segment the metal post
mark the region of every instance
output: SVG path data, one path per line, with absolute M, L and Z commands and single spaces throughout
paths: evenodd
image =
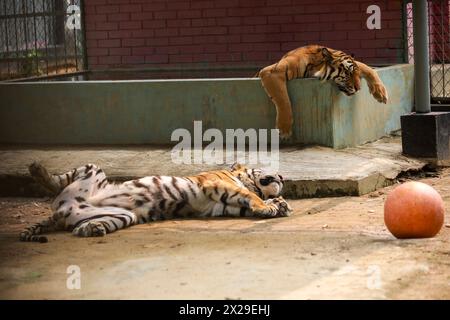
M 414 50 L 414 62 L 415 84 L 415 111 L 418 113 L 427 113 L 431 111 L 430 104 L 430 90 L 429 67 L 429 61 L 428 16 L 427 0 L 413 0 L 413 28 Z

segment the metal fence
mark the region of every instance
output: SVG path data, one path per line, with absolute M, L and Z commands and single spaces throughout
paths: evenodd
M 0 0 L 0 80 L 46 76 L 51 76 L 82 71 L 85 67 L 85 53 L 82 15 L 83 5 L 82 0 Z
M 428 5 L 429 37 L 430 75 L 430 86 L 431 98 L 433 103 L 450 103 L 450 0 L 429 0 Z M 412 2 L 405 2 L 406 30 L 407 58 L 409 63 L 414 63 L 413 36 L 413 25 Z

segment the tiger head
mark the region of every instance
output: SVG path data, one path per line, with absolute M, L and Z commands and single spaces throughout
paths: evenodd
M 349 96 L 355 94 L 360 88 L 360 70 L 353 57 L 340 51 L 337 51 L 333 53 L 327 48 L 323 47 L 321 50 L 322 54 L 325 60 L 326 69 L 321 78 L 323 80 L 331 80 L 336 84 L 339 90 Z
M 234 164 L 231 168 L 231 173 L 243 183 L 245 187 L 256 194 L 261 198 L 265 200 L 278 197 L 281 193 L 283 187 L 284 181 L 282 176 L 276 173 L 268 173 L 261 169 L 252 169 L 240 164 Z

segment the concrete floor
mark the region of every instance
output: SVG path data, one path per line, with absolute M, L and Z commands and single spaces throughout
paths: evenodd
M 450 169 L 444 169 L 437 177 L 421 180 L 437 189 L 444 199 L 446 210 L 446 224 L 436 237 L 428 239 L 396 240 L 386 229 L 383 222 L 383 202 L 393 186 L 359 197 L 349 197 L 291 200 L 294 212 L 291 217 L 266 220 L 239 219 L 173 220 L 132 227 L 101 238 L 77 238 L 68 233 L 51 234 L 47 244 L 18 242 L 18 232 L 25 226 L 41 219 L 49 214 L 49 201 L 35 198 L 0 198 L 0 299 L 91 299 L 95 298 L 130 299 L 381 299 L 450 299 Z M 81 290 L 70 290 L 66 288 L 67 275 L 66 270 L 69 265 L 78 265 L 81 271 Z
M 446 225 L 435 238 L 418 240 L 397 240 L 386 230 L 383 220 L 383 204 L 387 194 L 393 188 L 385 186 L 396 182 L 398 173 L 423 168 L 424 162 L 402 156 L 399 137 L 390 137 L 360 147 L 338 150 L 312 146 L 301 150 L 283 149 L 280 153 L 280 172 L 288 181 L 285 194 L 292 198 L 331 195 L 365 195 L 357 197 L 318 198 L 289 201 L 295 211 L 291 217 L 266 220 L 240 219 L 176 220 L 136 226 L 101 238 L 77 238 L 68 233 L 50 234 L 48 244 L 18 242 L 18 233 L 26 226 L 50 215 L 50 198 L 0 198 L 0 299 L 104 299 L 381 299 L 450 299 L 450 169 L 445 169 L 436 177 L 423 180 L 435 187 L 442 194 L 446 207 Z M 0 196 L 12 190 L 21 194 L 34 193 L 26 168 L 33 160 L 39 160 L 53 172 L 60 172 L 90 162 L 98 163 L 112 179 L 124 179 L 153 174 L 183 175 L 216 168 L 212 166 L 174 165 L 166 148 L 129 147 L 125 148 L 32 148 L 4 147 L 0 152 Z M 66 286 L 69 265 L 78 265 L 81 271 L 81 290 L 69 290 Z

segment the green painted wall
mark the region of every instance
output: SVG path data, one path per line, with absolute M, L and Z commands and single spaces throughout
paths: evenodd
M 172 131 L 178 128 L 185 128 L 192 131 L 194 120 L 203 120 L 203 130 L 210 128 L 227 129 L 246 128 L 273 128 L 275 120 L 275 109 L 266 95 L 258 79 L 196 79 L 192 80 L 159 80 L 6 83 L 0 83 L 0 143 L 65 144 L 169 144 Z M 291 81 L 288 86 L 293 105 L 295 119 L 294 137 L 290 143 L 314 143 L 336 147 L 352 146 L 376 139 L 400 127 L 399 115 L 411 110 L 413 98 L 413 68 L 411 64 L 378 69 L 380 76 L 386 83 L 391 99 L 387 105 L 380 104 L 370 97 L 366 87 L 353 97 L 345 96 L 329 83 L 322 83 L 314 79 L 299 79 Z

